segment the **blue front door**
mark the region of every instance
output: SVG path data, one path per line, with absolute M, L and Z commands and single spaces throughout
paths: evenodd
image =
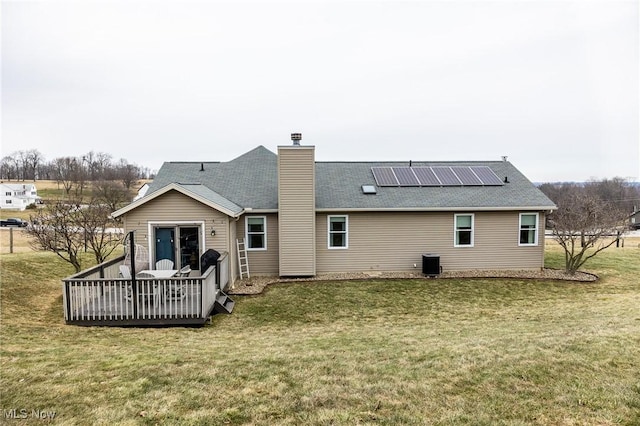
M 156 240 L 155 247 L 155 261 L 162 259 L 169 259 L 175 263 L 175 230 L 172 226 L 172 228 L 156 228 L 155 236 Z

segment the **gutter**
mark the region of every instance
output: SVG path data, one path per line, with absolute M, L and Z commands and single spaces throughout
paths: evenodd
M 550 212 L 558 209 L 556 206 L 527 206 L 499 207 L 461 207 L 450 206 L 452 207 L 443 207 L 423 208 L 419 207 L 405 208 L 326 208 L 316 209 L 316 213 L 350 212 L 435 212 L 470 211 L 468 212 L 489 211 L 545 211 Z

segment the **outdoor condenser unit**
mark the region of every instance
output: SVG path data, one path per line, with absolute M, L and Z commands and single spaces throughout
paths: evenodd
M 440 256 L 436 254 L 423 254 L 422 259 L 422 274 L 432 277 L 438 276 L 441 272 L 440 261 Z

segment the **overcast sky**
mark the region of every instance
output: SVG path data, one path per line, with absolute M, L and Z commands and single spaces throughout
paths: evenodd
M 290 132 L 303 132 L 303 144 L 316 146 L 316 160 L 358 161 L 363 160 L 497 160 L 504 155 L 534 182 L 620 177 L 640 180 L 639 90 L 639 1 L 318 1 L 314 2 L 94 1 L 2 1 L 2 156 L 18 150 L 37 149 L 49 160 L 62 156 L 80 156 L 88 151 L 105 152 L 157 171 L 164 161 L 228 161 L 261 144 L 275 152 L 278 145 L 290 145 Z

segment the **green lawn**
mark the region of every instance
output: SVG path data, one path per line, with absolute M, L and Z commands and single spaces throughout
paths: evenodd
M 59 279 L 73 272 L 51 254 L 25 253 L 1 255 L 2 303 L 1 393 L 2 423 L 9 409 L 26 410 L 27 419 L 16 424 L 42 424 L 31 416 L 32 410 L 56 411 L 55 424 L 215 424 L 316 425 L 531 424 L 574 425 L 640 424 L 640 248 L 629 245 L 623 249 L 608 249 L 586 266 L 603 277 L 596 283 L 471 279 L 406 280 L 276 284 L 260 296 L 238 297 L 234 314 L 214 317 L 213 323 L 202 328 L 130 329 L 65 326 L 63 322 Z M 551 246 L 546 257 L 549 265 L 560 266 L 563 255 Z

